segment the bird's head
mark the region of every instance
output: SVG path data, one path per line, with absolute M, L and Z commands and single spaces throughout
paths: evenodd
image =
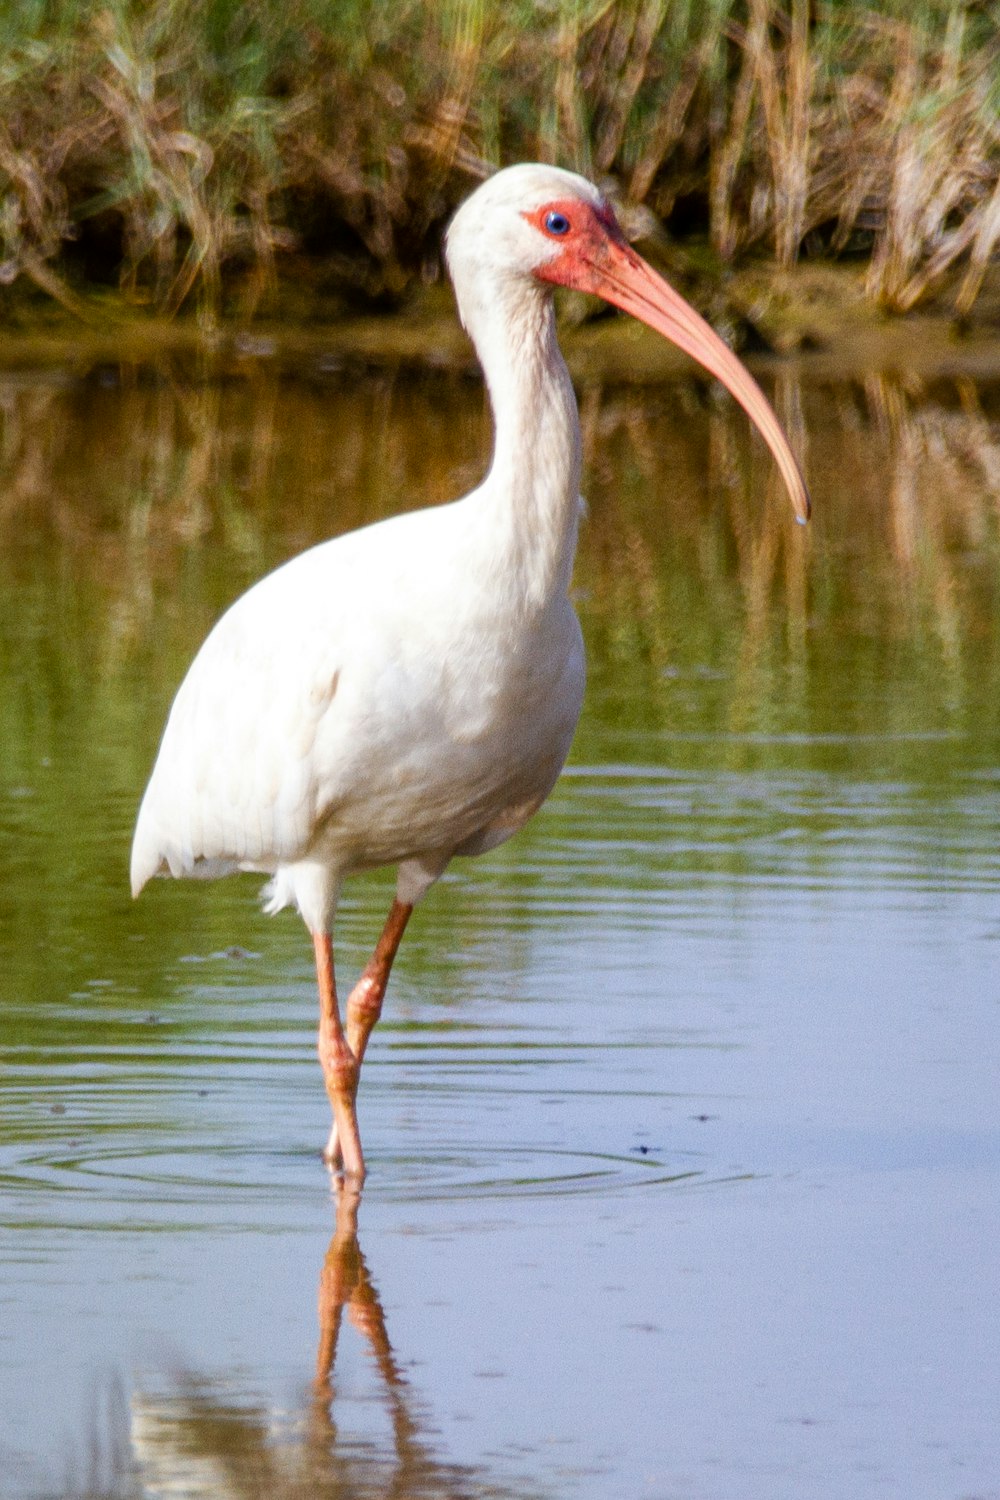
M 568 287 L 598 296 L 654 328 L 720 380 L 748 413 L 770 448 L 786 484 L 799 521 L 807 520 L 811 509 L 807 486 L 775 414 L 756 381 L 710 325 L 629 246 L 610 204 L 595 186 L 581 176 L 546 165 L 521 164 L 498 172 L 479 187 L 458 210 L 447 232 L 447 259 L 460 295 L 525 280 Z

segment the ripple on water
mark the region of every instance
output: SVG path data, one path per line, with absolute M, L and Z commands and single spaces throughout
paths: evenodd
M 116 1069 L 100 1053 L 40 1073 L 32 1060 L 6 1070 L 0 1094 L 0 1194 L 7 1223 L 137 1229 L 295 1221 L 294 1204 L 304 1195 L 314 1198 L 325 1171 L 317 1150 L 326 1128 L 326 1104 L 306 1023 L 300 1038 L 255 1036 L 247 1024 L 242 1042 L 219 1050 L 204 1036 L 198 1046 L 171 1041 L 165 1026 L 157 1048 L 119 1058 Z M 366 1072 L 362 1114 L 372 1173 L 367 1192 L 395 1200 L 446 1200 L 605 1193 L 694 1181 L 705 1176 L 709 1166 L 696 1152 L 665 1152 L 643 1140 L 627 1139 L 604 1117 L 620 1110 L 628 1042 L 617 1045 L 618 1071 L 602 1085 L 587 1063 L 595 1047 L 546 1034 L 530 1040 L 516 1028 L 450 1036 L 435 1023 L 423 1029 L 410 1023 L 389 1027 Z M 630 1083 L 638 1095 L 643 1084 L 641 1068 Z M 615 1144 L 609 1149 L 593 1148 L 602 1135 Z M 215 1022 L 227 1031 L 225 1008 Z
M 852 780 L 819 772 L 686 773 L 648 765 L 571 766 L 565 774 L 568 837 L 548 846 L 557 867 L 597 879 L 618 872 L 609 885 L 620 889 L 623 865 L 633 868 L 636 886 L 648 889 L 650 874 L 667 881 L 698 879 L 705 884 L 765 879 L 787 884 L 807 879 L 814 887 L 875 886 L 995 885 L 1000 875 L 996 800 L 989 778 L 964 777 L 943 796 L 907 782 Z
M 204 1143 L 173 1139 L 159 1151 L 147 1141 L 110 1144 L 75 1139 L 44 1146 L 5 1149 L 0 1158 L 0 1184 L 5 1202 L 4 1219 L 9 1226 L 141 1231 L 190 1227 L 233 1228 L 295 1222 L 293 1207 L 305 1195 L 313 1198 L 326 1170 L 315 1150 L 276 1149 L 266 1152 L 231 1143 L 208 1148 Z M 472 1145 L 457 1150 L 454 1141 L 422 1136 L 420 1156 L 373 1148 L 366 1194 L 390 1201 L 506 1200 L 516 1197 L 594 1195 L 695 1183 L 706 1179 L 706 1165 L 689 1152 L 668 1160 L 656 1153 L 616 1155 L 539 1146 Z
M 883 906 L 942 888 L 955 896 L 998 884 L 994 782 L 968 777 L 942 812 L 905 782 L 854 782 L 816 772 L 686 774 L 648 765 L 613 764 L 570 768 L 544 824 L 487 867 L 464 864 L 425 910 L 407 951 L 413 982 L 400 977 L 366 1072 L 361 1108 L 372 1173 L 367 1192 L 389 1199 L 445 1200 L 600 1194 L 727 1180 L 719 1162 L 697 1151 L 669 1149 L 624 1135 L 621 1120 L 638 1118 L 646 1089 L 653 1120 L 668 1109 L 667 1082 L 693 1070 L 692 1048 L 740 1045 L 737 1032 L 693 1005 L 697 974 L 671 1011 L 682 944 L 725 932 L 724 961 L 739 959 L 741 930 L 762 931 L 759 915 L 775 890 L 788 917 L 789 895 L 828 891 L 842 917 L 878 890 Z M 0 1183 L 7 1222 L 140 1229 L 192 1224 L 283 1223 L 323 1177 L 317 1151 L 328 1117 L 313 1050 L 313 997 L 305 945 L 293 923 L 265 928 L 256 914 L 237 934 L 261 933 L 261 952 L 238 947 L 185 951 L 145 989 L 126 969 L 85 981 L 56 1006 L 32 1045 L 7 1049 L 0 1087 Z M 594 993 L 594 964 L 624 967 L 647 1010 L 608 1009 Z M 368 940 L 374 906 L 363 890 L 346 901 L 339 931 L 349 970 Z M 670 1066 L 663 1049 L 688 1049 L 682 1067 Z M 42 1050 L 58 1022 L 61 1046 Z

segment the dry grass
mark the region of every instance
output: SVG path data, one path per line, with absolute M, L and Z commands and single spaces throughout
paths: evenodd
M 304 251 L 342 289 L 393 299 L 416 277 L 436 273 L 439 226 L 472 180 L 507 160 L 552 159 L 610 181 L 625 204 L 644 205 L 674 232 L 705 231 L 724 263 L 754 251 L 788 266 L 801 254 L 866 254 L 869 295 L 889 308 L 909 309 L 951 277 L 957 310 L 969 311 L 1000 238 L 1000 28 L 993 8 L 976 0 L 886 0 L 879 5 L 829 0 L 518 0 L 500 8 L 478 1 L 287 0 L 280 7 L 249 0 L 110 0 L 98 10 L 84 0 L 35 1 L 6 9 L 0 29 L 0 283 L 25 277 L 75 311 L 88 311 L 80 289 L 102 280 L 167 313 L 193 303 L 210 319 L 226 306 L 251 314 Z

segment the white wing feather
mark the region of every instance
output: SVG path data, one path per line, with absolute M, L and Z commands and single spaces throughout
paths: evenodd
M 173 875 L 218 874 L 242 866 L 272 868 L 275 863 L 295 859 L 307 846 L 316 811 L 318 769 L 313 754 L 318 726 L 335 699 L 339 673 L 340 622 L 336 594 L 338 569 L 333 544 L 325 544 L 262 580 L 232 606 L 207 637 L 179 690 L 169 716 L 155 766 L 141 806 L 133 844 L 132 883 L 136 891 L 164 865 Z

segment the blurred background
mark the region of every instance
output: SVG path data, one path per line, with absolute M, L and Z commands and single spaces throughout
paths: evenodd
M 877 306 L 905 311 L 946 290 L 954 312 L 967 316 L 980 294 L 1000 232 L 997 192 L 997 119 L 1000 87 L 995 8 L 982 0 L 790 0 L 524 0 L 498 7 L 472 0 L 383 5 L 373 0 L 149 0 L 145 3 L 31 0 L 3 11 L 0 83 L 0 277 L 6 287 L 22 280 L 80 313 L 99 288 L 166 313 L 194 305 L 204 316 L 295 309 L 298 299 L 388 306 L 440 273 L 440 231 L 450 211 L 476 180 L 512 160 L 552 160 L 607 184 L 641 236 L 680 246 L 678 262 L 711 286 L 750 253 L 788 270 L 800 259 L 863 263 L 863 294 Z

